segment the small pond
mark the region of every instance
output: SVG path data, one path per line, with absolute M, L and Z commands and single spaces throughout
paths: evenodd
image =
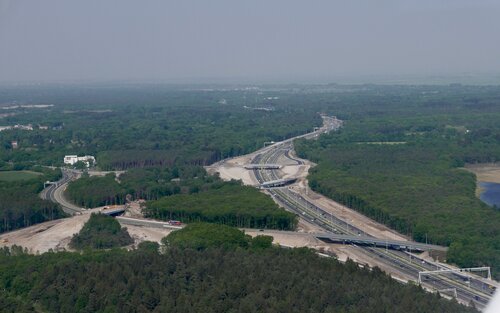
M 483 191 L 480 196 L 480 199 L 484 202 L 491 206 L 495 206 L 499 208 L 500 208 L 500 183 L 483 182 L 479 182 L 480 187 Z

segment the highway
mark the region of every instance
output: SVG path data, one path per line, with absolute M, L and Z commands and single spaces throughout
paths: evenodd
M 440 251 L 445 252 L 448 250 L 446 247 L 421 243 L 409 241 L 405 241 L 386 239 L 378 239 L 374 237 L 357 235 L 349 235 L 341 234 L 337 232 L 333 232 L 329 234 L 319 234 L 315 237 L 325 242 L 340 243 L 354 243 L 358 245 L 372 246 L 381 247 L 388 249 L 400 250 L 405 249 L 419 251 L 419 252 L 426 251 Z M 329 225 L 324 225 L 327 227 Z
M 59 203 L 64 212 L 68 214 L 73 215 L 81 212 L 85 210 L 85 208 L 82 208 L 75 205 L 66 200 L 64 196 L 64 192 L 67 186 L 70 181 L 76 179 L 80 173 L 78 171 L 65 169 L 61 168 L 62 174 L 62 178 L 58 181 L 53 183 L 47 187 L 39 194 L 42 199 L 53 201 L 51 202 Z
M 323 209 L 318 205 L 308 200 L 300 194 L 285 187 L 265 189 L 277 203 L 330 233 L 351 236 L 373 237 L 357 227 Z M 484 308 L 491 298 L 493 291 L 494 282 L 489 282 L 477 276 L 463 273 L 446 273 L 439 276 L 424 276 L 422 285 L 432 290 L 455 289 L 459 300 L 466 304 L 473 301 L 477 308 Z M 384 263 L 393 268 L 395 272 L 401 272 L 417 281 L 419 272 L 447 268 L 437 263 L 427 261 L 420 258 L 410 251 L 397 251 L 381 248 L 352 245 L 363 253 Z M 293 138 L 265 148 L 252 160 L 252 164 L 279 164 L 280 160 L 287 158 L 300 164 L 300 160 L 290 157 L 290 153 L 293 149 Z M 252 172 L 260 184 L 281 179 L 279 171 L 275 169 L 257 168 Z M 309 139 L 315 138 L 321 134 L 337 129 L 342 125 L 323 116 L 325 126 L 313 132 L 299 137 Z

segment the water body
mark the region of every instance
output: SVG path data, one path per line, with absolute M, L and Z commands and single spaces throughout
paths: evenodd
M 491 206 L 495 206 L 499 208 L 500 208 L 500 183 L 483 182 L 479 182 L 479 184 L 483 191 L 480 196 L 480 199 L 484 202 Z

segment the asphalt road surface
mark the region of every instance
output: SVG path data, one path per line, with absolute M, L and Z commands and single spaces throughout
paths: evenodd
M 66 200 L 64 196 L 64 192 L 67 186 L 70 181 L 75 179 L 81 174 L 77 171 L 65 169 L 61 169 L 63 177 L 59 181 L 55 182 L 44 189 L 40 194 L 40 198 L 47 200 L 60 204 L 64 212 L 73 215 L 81 212 L 85 210 L 85 208 L 79 207 L 73 204 Z

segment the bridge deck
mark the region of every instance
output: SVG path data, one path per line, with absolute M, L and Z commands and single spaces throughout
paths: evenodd
M 271 181 L 267 181 L 260 184 L 261 187 L 264 188 L 276 187 L 283 186 L 290 184 L 296 181 L 298 179 L 294 178 L 289 178 L 291 179 L 280 179 Z
M 249 170 L 258 169 L 278 169 L 282 168 L 282 165 L 278 164 L 248 164 L 244 166 L 244 168 Z
M 446 251 L 449 249 L 446 247 L 409 241 L 387 240 L 364 236 L 358 236 L 335 234 L 323 234 L 315 236 L 316 238 L 326 242 L 347 243 L 352 243 L 362 245 L 369 245 L 378 247 L 382 247 L 392 249 L 403 250 L 436 251 Z
M 104 209 L 100 212 L 103 214 L 111 216 L 115 216 L 125 212 L 125 208 L 123 207 L 119 207 L 115 208 Z

